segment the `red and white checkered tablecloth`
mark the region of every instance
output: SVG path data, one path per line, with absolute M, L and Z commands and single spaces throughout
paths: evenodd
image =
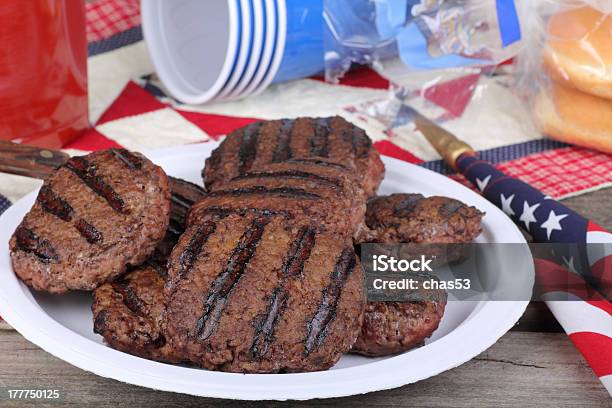
M 262 94 L 239 101 L 194 106 L 184 105 L 168 97 L 155 75 L 143 41 L 138 0 L 99 0 L 87 3 L 87 20 L 89 95 L 91 129 L 65 148 L 72 154 L 106 148 L 122 146 L 135 151 L 217 140 L 232 130 L 258 120 L 303 116 L 321 116 L 340 115 L 366 130 L 380 153 L 443 173 L 469 186 L 464 177 L 452 173 L 423 137 L 408 124 L 399 124 L 389 128 L 368 114 L 387 102 L 389 82 L 375 72 L 365 68 L 351 72 L 337 85 L 325 83 L 321 78 L 309 78 L 273 86 Z M 612 156 L 591 150 L 568 145 L 545 138 L 531 124 L 528 113 L 508 85 L 510 77 L 507 69 L 492 77 L 470 75 L 439 84 L 423 94 L 420 108 L 425 114 L 444 119 L 444 126 L 477 149 L 481 157 L 494 163 L 501 170 L 530 184 L 553 198 L 561 198 L 584 193 L 612 185 Z M 41 182 L 17 176 L 0 174 L 0 212 L 8 205 L 39 186 Z M 586 340 L 580 328 L 575 328 L 573 341 L 592 342 L 592 332 Z M 608 365 L 598 371 L 600 376 L 610 369 Z M 0 327 L 8 328 L 0 319 Z M 598 349 L 587 345 L 586 350 Z
M 87 22 L 86 31 L 88 43 L 91 43 L 104 40 L 116 34 L 123 32 L 140 25 L 140 15 L 139 2 L 128 0 L 115 0 L 111 1 L 102 1 L 88 2 L 86 5 L 86 18 Z

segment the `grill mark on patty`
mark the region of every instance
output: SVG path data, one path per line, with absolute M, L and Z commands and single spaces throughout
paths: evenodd
M 239 157 L 239 166 L 238 170 L 239 174 L 242 174 L 249 170 L 256 158 L 257 150 L 257 146 L 259 138 L 259 133 L 262 123 L 261 122 L 248 126 L 244 129 L 238 155 Z
M 364 130 L 357 127 L 353 127 L 352 132 L 352 136 L 351 141 L 352 145 L 353 153 L 357 158 L 363 158 L 367 157 L 372 146 L 372 143 L 370 139 L 366 134 Z
M 73 209 L 68 202 L 63 199 L 53 191 L 51 187 L 44 185 L 40 190 L 37 199 L 43 209 L 44 210 L 49 213 L 64 221 L 71 221 L 74 210 Z
M 101 232 L 94 227 L 94 226 L 83 219 L 80 219 L 75 223 L 75 227 L 82 237 L 84 237 L 88 243 L 93 244 L 102 242 L 103 236 Z
M 93 192 L 105 199 L 110 206 L 117 212 L 123 212 L 125 204 L 123 200 L 118 193 L 99 176 L 96 172 L 96 166 L 85 159 L 81 157 L 73 157 L 67 162 L 65 166 L 84 182 Z
M 191 238 L 188 244 L 179 257 L 179 270 L 177 276 L 177 280 L 182 279 L 190 270 L 193 266 L 197 257 L 210 237 L 216 231 L 216 222 L 208 221 L 198 227 Z
M 236 177 L 232 180 L 240 180 L 262 178 L 271 178 L 275 179 L 284 178 L 289 178 L 301 180 L 312 181 L 312 182 L 325 184 L 336 187 L 341 187 L 340 181 L 325 177 L 315 174 L 303 171 L 295 170 L 284 170 L 282 171 L 274 171 L 248 172 L 242 175 Z
M 346 170 L 348 167 L 340 163 L 330 162 L 313 158 L 301 158 L 299 159 L 290 159 L 285 162 L 291 163 L 302 164 L 310 164 L 323 167 L 331 167 Z
M 248 187 L 225 190 L 218 190 L 213 192 L 208 195 L 210 197 L 221 197 L 225 196 L 238 197 L 248 195 L 274 195 L 287 198 L 318 199 L 322 198 L 320 195 L 306 191 L 300 188 L 285 187 L 273 188 L 267 188 L 263 186 L 256 186 L 252 187 Z
M 40 191 L 37 200 L 45 211 L 64 221 L 69 222 L 73 220 L 74 211 L 70 204 L 58 195 L 48 186 L 43 186 Z M 101 233 L 92 225 L 83 219 L 78 219 L 74 225 L 75 229 L 91 244 L 101 242 L 103 237 Z
M 273 154 L 272 163 L 276 163 L 286 161 L 292 157 L 291 142 L 292 136 L 292 132 L 295 121 L 286 119 L 281 121 L 281 125 L 277 139 L 277 144 Z
M 125 149 L 112 148 L 111 151 L 113 155 L 117 158 L 131 170 L 139 170 L 142 168 L 143 162 L 141 158 L 137 156 Z
M 103 334 L 107 329 L 107 319 L 109 314 L 108 310 L 104 309 L 97 314 L 94 319 L 93 329 L 94 333 L 99 334 Z
M 285 309 L 288 297 L 287 288 L 290 279 L 294 279 L 301 278 L 305 262 L 307 261 L 310 256 L 315 243 L 315 230 L 309 227 L 302 227 L 298 233 L 290 248 L 282 268 L 282 274 L 281 281 L 274 290 L 264 318 L 257 326 L 250 350 L 254 357 L 260 358 L 266 354 L 273 339 L 276 326 Z
M 317 118 L 314 123 L 314 130 L 313 134 L 310 139 L 310 150 L 312 155 L 322 157 L 328 157 L 329 151 L 329 135 L 331 130 L 328 118 Z
M 194 203 L 194 201 L 182 195 L 175 192 L 174 191 L 171 195 L 171 202 L 178 205 L 179 206 L 184 208 L 188 211 Z
M 126 307 L 133 313 L 139 316 L 144 316 L 144 311 L 143 304 L 141 300 L 137 295 L 134 289 L 129 281 L 116 281 L 111 284 L 114 291 L 120 294 L 123 302 Z
M 202 187 L 196 184 L 187 181 L 182 179 L 169 176 L 170 187 L 173 195 L 177 195 L 178 197 L 182 197 L 184 201 L 194 202 L 194 198 L 189 198 L 189 196 L 196 197 L 195 199 L 196 201 L 201 198 L 205 196 L 206 190 Z
M 308 259 L 315 244 L 316 233 L 314 229 L 310 227 L 302 227 L 299 232 L 297 238 L 293 243 L 282 271 L 284 277 L 291 278 L 297 278 L 302 276 L 304 265 L 307 260 Z
M 285 217 L 290 217 L 290 214 L 288 212 L 280 210 L 275 210 L 263 208 L 245 207 L 240 207 L 236 208 L 217 206 L 209 206 L 199 212 L 205 214 L 210 214 L 219 217 L 216 219 L 224 218 L 230 215 L 235 214 L 244 215 L 248 213 L 254 213 L 259 215 L 268 216 L 273 216 L 277 215 Z
M 393 211 L 394 216 L 401 217 L 408 217 L 414 210 L 417 206 L 424 198 L 421 194 L 411 194 L 410 195 L 396 204 Z
M 216 277 L 204 302 L 202 316 L 196 321 L 195 334 L 200 340 L 204 340 L 211 336 L 216 329 L 221 316 L 226 307 L 229 302 L 234 287 L 238 284 L 255 252 L 258 245 L 263 235 L 266 226 L 270 221 L 270 217 L 262 216 L 254 219 L 253 221 L 240 238 L 239 241 L 233 250 L 223 271 Z
M 328 284 L 323 291 L 321 301 L 315 313 L 307 325 L 307 334 L 304 343 L 304 347 L 305 355 L 308 355 L 315 350 L 324 342 L 327 332 L 328 327 L 335 317 L 338 304 L 341 294 L 342 289 L 356 265 L 355 255 L 353 248 L 345 248 L 336 263 Z
M 20 226 L 15 232 L 16 242 L 18 249 L 22 250 L 22 251 L 34 254 L 41 262 L 46 263 L 53 261 L 57 261 L 59 258 L 56 251 L 48 240 L 40 238 L 36 233 L 26 227 Z
M 459 202 L 452 200 L 454 201 L 448 201 L 442 204 L 439 208 L 440 214 L 446 218 L 447 220 L 449 219 L 458 211 L 463 207 L 463 204 Z

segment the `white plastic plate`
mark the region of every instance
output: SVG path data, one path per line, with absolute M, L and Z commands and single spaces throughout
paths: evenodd
M 345 354 L 336 366 L 327 371 L 296 374 L 238 374 L 217 372 L 159 363 L 122 353 L 104 345 L 101 337 L 92 332 L 91 297 L 90 293 L 72 293 L 61 296 L 33 293 L 13 274 L 7 245 L 11 235 L 36 198 L 37 192 L 33 192 L 9 208 L 0 219 L 0 315 L 30 341 L 57 357 L 83 369 L 104 377 L 155 389 L 211 397 L 252 400 L 271 399 L 277 400 L 322 398 L 345 396 L 392 388 L 430 377 L 468 361 L 492 345 L 516 323 L 529 302 L 456 301 L 448 303 L 441 325 L 424 346 L 395 356 L 384 358 L 369 358 Z M 385 157 L 386 175 L 380 191 L 381 195 L 396 192 L 419 192 L 425 195 L 446 195 L 460 200 L 486 212 L 479 242 L 525 242 L 519 230 L 501 211 L 477 194 L 446 177 L 417 166 Z M 171 175 L 200 183 L 200 168 L 216 144 L 208 143 L 147 152 L 147 156 L 160 165 Z M 511 264 L 500 264 L 499 268 L 512 268 Z

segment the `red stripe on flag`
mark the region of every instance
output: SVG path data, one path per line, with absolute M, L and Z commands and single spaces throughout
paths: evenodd
M 408 151 L 387 140 L 382 140 L 374 143 L 375 148 L 382 154 L 387 156 L 415 164 L 419 164 L 424 161 Z
M 388 89 L 390 84 L 388 80 L 383 77 L 375 71 L 368 67 L 365 66 L 356 68 L 345 74 L 339 81 L 340 85 L 365 88 L 384 89 Z M 324 82 L 324 77 L 320 76 L 316 76 L 311 78 Z
M 612 305 L 609 301 L 604 299 L 605 300 L 590 300 L 586 302 L 589 303 L 589 304 L 602 310 L 612 316 Z
M 573 295 L 585 301 L 590 300 L 594 300 L 598 301 L 604 299 L 599 292 L 591 286 L 581 277 L 571 272 L 563 266 L 557 264 L 550 260 L 535 258 L 534 261 L 538 291 L 544 294 L 552 292 L 565 292 Z
M 82 136 L 77 139 L 64 147 L 65 148 L 76 149 L 88 151 L 93 151 L 111 148 L 122 147 L 113 140 L 108 138 L 93 128 L 91 128 L 85 132 Z
M 260 119 L 241 117 L 237 117 L 218 115 L 187 111 L 175 110 L 186 119 L 200 128 L 215 140 L 218 140 L 220 136 L 225 135 L 234 130 L 255 122 L 261 121 Z
M 152 111 L 168 107 L 159 101 L 154 96 L 132 81 L 129 81 L 124 88 L 121 93 L 107 109 L 97 122 L 98 125 L 111 121 Z
M 591 221 L 589 221 L 587 227 L 587 231 L 592 232 L 598 231 L 603 232 L 609 233 L 607 230 L 595 223 Z
M 609 337 L 598 333 L 586 332 L 579 332 L 568 335 L 577 348 L 583 355 L 590 366 L 598 377 L 612 374 L 612 339 Z

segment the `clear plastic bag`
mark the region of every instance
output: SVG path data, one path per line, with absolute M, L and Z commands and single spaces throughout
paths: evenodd
M 527 102 L 536 124 L 543 133 L 555 139 L 612 153 L 612 0 L 542 0 L 535 2 L 525 2 L 523 11 L 524 45 L 517 59 L 517 89 Z
M 515 56 L 521 45 L 521 28 L 514 0 L 324 0 L 326 80 L 336 82 L 354 64 L 368 64 L 391 82 L 390 99 L 370 108 L 369 113 L 390 129 L 410 119 L 403 117 L 402 105 L 409 104 L 423 110 L 432 108 L 429 116 L 439 120 L 460 116 L 469 100 L 476 95 L 478 87 L 473 79 L 492 72 L 497 65 Z

